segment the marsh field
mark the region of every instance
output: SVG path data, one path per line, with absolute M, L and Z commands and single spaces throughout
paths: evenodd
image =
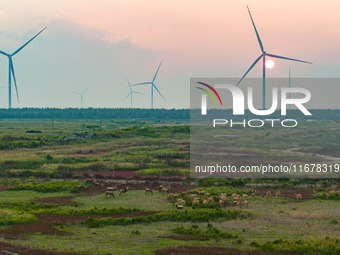
M 129 121 L 125 120 L 39 119 L 1 119 L 0 127 L 0 254 L 214 254 L 340 254 L 340 182 L 338 178 L 302 179 L 190 179 L 190 126 L 186 120 L 147 120 Z M 231 133 L 238 139 L 230 139 L 224 143 L 223 149 L 228 152 L 231 161 L 246 164 L 253 162 L 298 162 L 302 164 L 317 162 L 328 164 L 340 163 L 340 120 L 326 122 L 305 122 L 297 128 L 281 130 L 274 134 L 269 128 L 264 127 L 255 131 L 236 129 Z M 274 137 L 279 140 L 279 153 L 268 149 L 267 143 Z

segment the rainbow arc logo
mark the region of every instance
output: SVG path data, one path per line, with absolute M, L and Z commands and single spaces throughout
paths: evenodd
M 197 82 L 197 83 L 202 85 L 206 87 L 212 91 L 217 97 L 222 107 L 222 102 L 219 94 L 218 93 L 212 86 L 202 82 Z M 215 104 L 216 106 L 217 104 L 216 99 L 214 97 L 212 93 L 208 90 L 204 88 L 198 87 L 196 88 L 199 89 L 205 92 L 211 97 Z

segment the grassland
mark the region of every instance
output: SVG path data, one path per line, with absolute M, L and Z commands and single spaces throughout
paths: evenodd
M 189 178 L 189 129 L 187 125 L 171 122 L 166 123 L 119 121 L 60 120 L 52 122 L 47 120 L 0 120 L 0 233 L 0 251 L 11 249 L 20 254 L 131 254 L 182 254 L 180 246 L 199 255 L 199 249 L 206 254 L 215 254 L 219 248 L 245 254 L 252 254 L 288 252 L 294 254 L 340 254 L 340 206 L 339 179 L 327 179 L 195 180 Z M 234 130 L 237 140 L 229 139 L 222 149 L 229 151 L 231 160 L 244 163 L 261 160 L 283 160 L 305 162 L 312 160 L 331 162 L 327 157 L 339 157 L 340 123 L 334 121 L 324 126 L 316 122 L 305 123 L 299 129 L 288 131 L 281 130 L 274 134 L 263 128 L 256 133 Z M 274 137 L 280 139 L 280 153 L 267 149 L 267 143 Z M 106 188 L 119 185 L 114 197 L 105 197 Z M 232 193 L 241 195 L 246 194 L 248 203 L 242 197 L 239 205 L 234 205 Z M 219 193 L 225 193 L 229 201 L 220 206 Z M 196 206 L 189 196 L 194 194 L 201 199 Z M 169 193 L 158 191 L 159 185 L 170 188 Z M 129 191 L 119 196 L 119 189 L 129 186 Z M 153 189 L 153 194 L 145 194 L 145 188 Z M 299 153 L 286 150 L 290 148 L 298 148 Z M 84 185 L 87 190 L 79 190 L 77 185 Z M 93 183 L 85 183 L 88 178 L 95 179 Z M 207 198 L 213 199 L 208 204 L 202 203 Z M 176 205 L 183 204 L 183 210 L 176 209 Z M 303 195 L 301 200 L 296 199 L 297 194 Z M 175 194 L 178 198 L 172 198 L 170 193 Z M 185 203 L 177 202 L 180 197 Z M 24 251 L 29 247 L 33 252 Z

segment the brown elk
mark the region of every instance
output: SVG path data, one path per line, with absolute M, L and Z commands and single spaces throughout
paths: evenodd
M 244 202 L 245 207 L 247 208 L 248 206 L 248 201 L 246 199 Z
M 119 195 L 124 194 L 129 190 L 129 186 L 125 187 L 124 189 L 120 189 Z
M 114 187 L 107 187 L 107 189 L 105 190 L 109 191 L 113 191 L 117 190 L 117 186 L 112 186 Z
M 86 187 L 83 185 L 79 185 L 77 186 L 79 191 L 82 190 L 86 190 Z
M 147 193 L 152 194 L 153 194 L 153 192 L 151 188 L 145 188 L 145 194 L 149 194 Z
M 100 182 L 95 182 L 94 185 L 98 187 L 102 187 L 102 184 L 98 183 Z
M 114 192 L 112 191 L 106 191 L 105 193 L 105 197 L 110 196 L 115 197 Z
M 302 195 L 300 194 L 296 194 L 296 199 L 298 200 L 302 200 Z
M 183 205 L 176 205 L 176 208 L 180 210 L 183 209 Z

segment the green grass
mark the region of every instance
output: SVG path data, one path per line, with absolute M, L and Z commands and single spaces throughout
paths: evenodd
M 15 201 L 24 201 L 41 198 L 50 197 L 68 196 L 73 195 L 69 193 L 71 192 L 64 192 L 46 193 L 42 193 L 34 191 L 4 191 L 0 192 L 0 202 Z
M 104 206 L 108 208 L 118 207 L 129 208 L 135 208 L 143 210 L 161 211 L 172 210 L 176 208 L 170 204 L 167 199 L 167 194 L 156 192 L 152 195 L 145 195 L 145 192 L 141 190 L 131 190 L 126 193 L 119 196 L 117 192 L 115 198 L 109 197 L 105 197 L 104 193 L 100 195 L 95 196 L 91 196 L 75 197 L 74 201 L 80 204 L 79 208 L 90 208 L 95 207 L 100 208 Z
M 1 155 L 0 164 L 1 177 L 0 186 L 10 186 L 21 191 L 8 190 L 0 192 L 0 201 L 2 214 L 15 219 L 30 219 L 30 212 L 52 214 L 115 214 L 121 212 L 130 212 L 134 210 L 157 211 L 171 213 L 175 210 L 174 201 L 169 201 L 166 194 L 156 192 L 152 195 L 145 195 L 143 191 L 132 190 L 121 196 L 105 198 L 104 194 L 83 197 L 84 193 L 72 194 L 76 183 L 67 181 L 46 181 L 42 183 L 40 179 L 72 179 L 72 175 L 85 171 L 95 175 L 98 171 L 127 170 L 136 171 L 140 174 L 187 174 L 189 161 L 189 128 L 180 124 L 169 123 L 104 120 L 101 127 L 98 120 L 55 120 L 54 125 L 54 135 L 50 120 L 0 120 L 0 151 Z M 338 180 L 269 180 L 192 180 L 192 189 L 205 190 L 215 196 L 220 192 L 229 194 L 229 201 L 231 193 L 249 193 L 248 184 L 273 186 L 279 191 L 281 186 L 291 189 L 308 187 L 309 183 L 318 187 L 318 199 L 305 200 L 300 203 L 291 198 L 271 197 L 267 201 L 261 197 L 248 197 L 249 204 L 247 209 L 241 206 L 240 210 L 252 214 L 251 218 L 236 219 L 219 217 L 212 218 L 208 221 L 221 232 L 239 236 L 237 238 L 218 240 L 193 241 L 175 240 L 169 238 L 175 228 L 191 229 L 193 223 L 205 232 L 208 223 L 194 223 L 183 221 L 183 217 L 170 219 L 174 221 L 152 222 L 151 218 L 103 220 L 98 228 L 89 228 L 80 224 L 55 226 L 61 230 L 72 232 L 72 236 L 51 236 L 39 234 L 30 235 L 24 240 L 14 240 L 6 241 L 30 247 L 85 254 L 152 254 L 155 250 L 175 246 L 199 245 L 225 246 L 241 249 L 258 249 L 272 245 L 275 251 L 286 249 L 286 246 L 294 246 L 297 239 L 323 241 L 328 236 L 332 238 L 340 236 L 340 203 L 336 194 L 328 199 L 326 193 L 340 184 Z M 267 128 L 253 130 L 240 128 L 224 131 L 230 135 L 236 135 L 239 139 L 226 139 L 218 150 L 229 150 L 228 160 L 244 165 L 262 161 L 273 162 L 280 160 L 291 162 L 304 162 L 324 159 L 313 154 L 339 156 L 339 121 L 326 123 L 316 122 L 309 123 L 301 122 L 301 126 L 295 129 L 278 129 L 274 131 Z M 26 201 L 38 198 L 72 195 L 79 206 L 52 206 L 36 203 L 32 204 Z M 284 150 L 295 147 L 308 154 L 298 154 L 294 152 L 271 151 L 271 149 Z M 88 134 L 92 139 L 84 140 L 72 139 L 75 133 Z M 194 209 L 185 205 L 183 210 L 177 212 L 185 214 L 185 210 L 203 214 L 200 208 Z M 30 130 L 38 130 L 42 133 L 26 133 Z M 106 226 L 106 223 L 121 224 Z M 251 153 L 242 155 L 246 151 Z M 281 239 L 283 243 L 276 242 Z
M 124 254 L 128 255 L 143 254 L 152 254 L 155 250 L 174 246 L 193 245 L 222 245 L 231 244 L 231 242 L 223 240 L 223 242 L 214 240 L 204 241 L 184 241 L 171 239 L 162 237 L 172 233 L 172 229 L 175 227 L 183 226 L 190 226 L 184 223 L 173 223 L 169 224 L 159 223 L 154 223 L 147 225 L 142 225 L 124 226 L 124 229 L 120 226 L 111 226 L 95 229 L 89 229 L 85 227 L 77 226 L 69 226 L 61 228 L 75 234 L 67 237 L 60 236 L 32 235 L 25 241 L 10 241 L 15 244 L 32 245 L 33 247 L 45 249 L 72 252 L 78 252 L 82 254 L 96 254 L 100 255 L 115 254 Z M 132 236 L 131 233 L 136 230 L 140 231 L 140 235 L 136 236 Z
M 35 217 L 32 215 L 25 212 L 15 210 L 5 209 L 0 209 L 0 226 L 5 226 L 17 224 L 22 223 L 28 223 L 33 221 L 37 221 L 36 217 Z
M 63 192 L 79 193 L 78 185 L 85 185 L 81 182 L 77 181 L 49 181 L 45 182 L 32 182 L 19 184 L 15 186 L 10 188 L 10 190 L 19 191 L 25 191 L 30 190 L 35 191 L 41 193 L 48 193 Z

